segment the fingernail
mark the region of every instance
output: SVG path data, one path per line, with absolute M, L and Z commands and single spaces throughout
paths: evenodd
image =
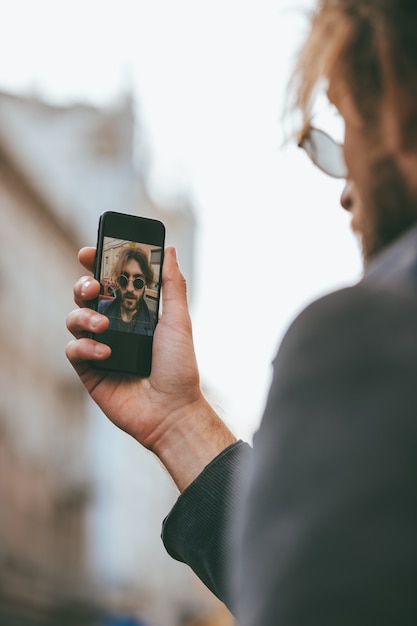
M 89 278 L 85 278 L 82 283 L 81 286 L 81 296 L 84 297 L 85 297 L 88 290 L 92 283 L 91 279 Z
M 91 317 L 90 324 L 92 330 L 95 330 L 97 326 L 98 326 L 102 319 L 103 318 L 99 315 L 95 315 Z
M 104 344 L 98 343 L 95 347 L 95 355 L 98 357 L 100 357 L 106 354 L 108 349 L 108 347 Z
M 179 266 L 178 256 L 177 255 L 177 251 L 176 247 L 174 247 L 172 248 L 173 258 L 174 260 L 177 264 Z

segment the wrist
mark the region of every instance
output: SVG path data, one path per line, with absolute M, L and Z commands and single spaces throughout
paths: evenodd
M 209 404 L 205 398 L 202 396 L 186 406 L 172 412 L 166 422 L 163 432 L 155 438 L 149 449 L 158 457 L 169 473 L 180 491 L 184 490 L 219 453 L 237 440 L 233 434 Z

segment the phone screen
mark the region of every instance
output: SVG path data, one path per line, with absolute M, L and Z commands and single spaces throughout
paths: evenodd
M 152 341 L 158 318 L 165 229 L 162 223 L 158 221 L 114 212 L 104 213 L 100 220 L 95 275 L 100 283 L 100 292 L 96 305 L 97 311 L 109 318 L 109 326 L 106 332 L 93 336 L 97 340 L 106 343 L 112 348 L 112 355 L 108 360 L 95 363 L 96 367 L 146 376 L 151 372 Z

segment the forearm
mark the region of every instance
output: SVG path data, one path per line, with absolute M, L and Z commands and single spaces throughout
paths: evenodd
M 202 395 L 192 404 L 171 414 L 169 420 L 169 427 L 165 426 L 160 435 L 156 437 L 150 449 L 154 452 L 168 471 L 180 492 L 184 491 L 212 460 L 226 448 L 237 440 L 236 438 L 212 408 Z

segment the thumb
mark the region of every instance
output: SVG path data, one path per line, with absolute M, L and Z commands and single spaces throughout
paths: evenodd
M 162 275 L 162 294 L 163 314 L 168 314 L 172 315 L 176 313 L 184 313 L 184 308 L 188 315 L 187 290 L 186 281 L 179 267 L 177 259 L 176 250 L 174 246 L 168 246 L 165 251 Z

